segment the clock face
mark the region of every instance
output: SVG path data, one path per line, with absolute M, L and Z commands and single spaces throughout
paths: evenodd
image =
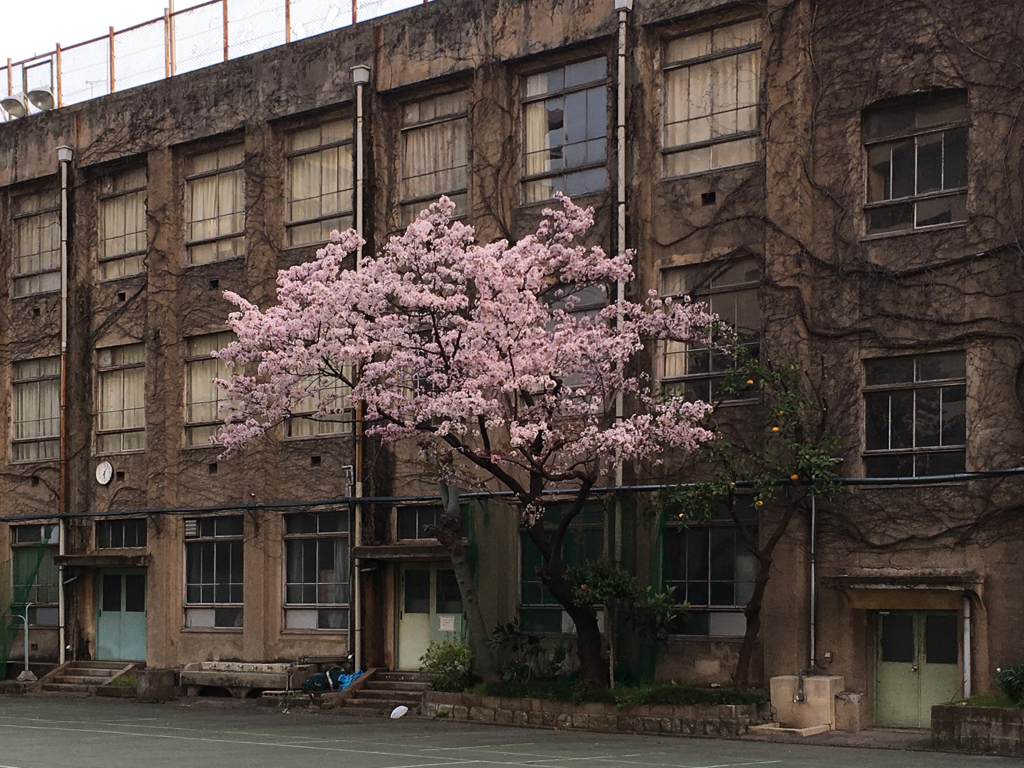
M 113 473 L 112 465 L 107 461 L 103 461 L 96 467 L 96 481 L 102 485 L 107 485 L 111 480 Z

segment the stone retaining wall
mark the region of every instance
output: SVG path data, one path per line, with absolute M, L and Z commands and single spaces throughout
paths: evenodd
M 1024 709 L 993 707 L 980 707 L 956 705 L 932 706 L 932 744 L 941 749 L 1024 755 Z
M 663 705 L 643 705 L 619 709 L 613 704 L 564 702 L 535 699 L 509 699 L 468 694 L 431 692 L 427 692 L 419 713 L 424 716 L 509 725 L 552 727 L 611 732 L 650 733 L 685 735 L 733 736 L 745 733 L 750 726 L 770 721 L 770 707 L 752 705 L 685 706 Z

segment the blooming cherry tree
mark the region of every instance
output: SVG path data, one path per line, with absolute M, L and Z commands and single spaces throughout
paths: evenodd
M 536 233 L 514 243 L 475 244 L 473 228 L 451 219 L 454 205 L 444 197 L 356 272 L 341 265 L 361 244 L 355 231 L 342 232 L 311 261 L 278 273 L 277 304 L 263 310 L 234 293 L 225 294 L 239 308 L 229 318 L 238 339 L 219 354 L 233 374 L 226 386 L 233 402 L 219 437 L 229 454 L 290 416 L 318 388 L 325 377 L 343 382 L 362 406 L 367 430 L 388 442 L 414 440 L 454 481 L 497 481 L 514 494 L 527 535 L 543 556 L 539 577 L 576 624 L 581 681 L 591 684 L 605 683 L 597 618 L 592 605 L 577 606 L 561 555 L 566 532 L 596 485 L 606 480 L 615 461 L 658 460 L 664 450 L 691 452 L 713 436 L 699 424 L 710 406 L 676 397 L 656 398 L 634 359 L 651 340 L 709 341 L 713 319 L 700 305 L 650 297 L 643 303 L 611 301 L 598 311 L 579 311 L 581 296 L 633 278 L 630 252 L 611 257 L 579 242 L 593 224 L 593 213 L 562 197 L 560 210 L 548 210 Z M 553 531 L 543 520 L 543 496 L 556 491 L 572 499 Z M 336 418 L 348 405 L 336 394 L 321 397 L 313 418 Z M 616 420 L 615 402 L 621 395 L 631 406 Z

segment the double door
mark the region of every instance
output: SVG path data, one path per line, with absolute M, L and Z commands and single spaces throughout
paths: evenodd
M 431 642 L 439 642 L 446 639 L 463 639 L 465 635 L 464 619 L 460 594 L 453 569 L 424 564 L 404 564 L 399 567 L 397 603 L 398 611 L 397 634 L 397 668 L 403 670 L 419 670 L 422 657 L 426 652 Z
M 100 660 L 120 660 L 145 661 L 146 655 L 146 569 L 104 569 L 97 571 L 97 623 L 96 658 Z
M 957 612 L 919 611 L 878 611 L 876 618 L 876 640 L 875 720 L 877 726 L 900 727 L 931 727 L 931 705 L 947 703 L 956 698 L 961 689 L 960 652 L 959 642 L 961 622 Z

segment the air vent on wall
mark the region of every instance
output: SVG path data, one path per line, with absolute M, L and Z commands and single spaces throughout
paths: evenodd
M 185 539 L 198 538 L 199 534 L 198 525 L 198 520 L 194 519 L 187 519 L 184 521 L 185 531 Z

